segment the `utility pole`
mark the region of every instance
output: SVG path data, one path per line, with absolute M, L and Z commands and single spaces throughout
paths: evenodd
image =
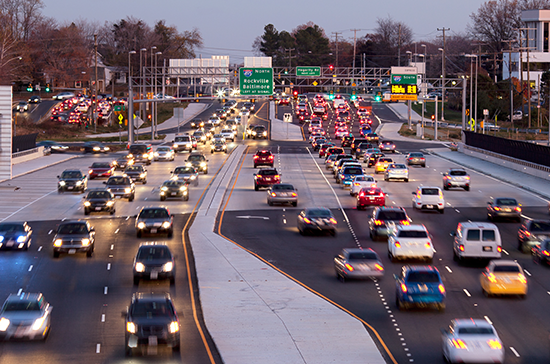
M 445 96 L 445 92 L 446 62 L 446 39 L 445 32 L 450 30 L 450 28 L 446 28 L 444 27 L 442 28 L 437 28 L 437 31 L 442 31 L 443 39 L 442 65 L 442 93 L 441 114 L 441 120 L 444 121 L 444 114 Z
M 336 50 L 336 54 L 335 67 L 338 68 L 338 35 L 343 33 L 339 32 L 333 32 L 331 33 L 335 35 Z
M 94 133 L 97 132 L 97 117 L 95 116 L 97 108 L 98 94 L 98 70 L 97 53 L 98 47 L 97 38 L 98 34 L 94 34 L 94 46 L 95 68 L 95 99 L 93 103 L 91 104 L 93 105 L 92 116 L 94 120 Z
M 398 33 L 398 66 L 400 66 L 400 61 L 401 43 L 401 24 L 399 24 Z
M 291 64 L 291 60 L 292 58 L 296 58 L 296 56 L 293 57 L 291 54 L 292 51 L 295 51 L 295 48 L 291 48 L 289 49 L 285 49 L 285 52 L 289 52 L 289 70 L 288 70 L 290 73 L 290 68 L 292 67 Z
M 351 29 L 354 33 L 354 40 L 353 57 L 353 62 L 352 66 L 353 71 L 352 71 L 354 76 L 355 72 L 355 66 L 356 48 L 356 33 L 361 29 Z M 352 77 L 352 83 L 353 81 L 353 75 Z

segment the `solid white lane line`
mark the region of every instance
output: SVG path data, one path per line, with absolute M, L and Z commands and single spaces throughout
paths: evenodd
M 101 317 L 101 322 L 105 322 L 105 314 L 102 314 Z
M 445 265 L 446 270 L 450 273 L 452 273 L 452 271 L 450 267 L 446 266 Z
M 96 346 L 96 353 L 100 353 L 101 344 L 98 343 Z
M 17 293 L 17 296 L 21 295 L 22 291 L 22 288 L 20 288 Z
M 488 316 L 484 316 L 484 318 L 491 326 L 493 323 L 489 318 Z
M 41 251 L 43 247 L 41 245 L 39 248 L 38 246 L 38 251 Z
M 108 292 L 108 288 L 106 285 L 104 288 L 104 293 L 106 296 Z
M 54 230 L 50 230 L 48 233 L 49 236 L 53 231 Z
M 467 289 L 463 289 L 464 293 L 469 297 L 471 297 L 471 295 Z
M 33 267 L 33 265 L 30 265 L 28 269 L 28 272 L 32 271 Z
M 107 270 L 110 270 L 111 268 L 111 263 L 108 263 L 107 266 Z
M 530 272 L 524 269 L 524 271 L 527 275 L 531 277 L 532 275 Z
M 509 255 L 509 254 L 505 249 L 501 249 L 503 250 L 501 251 L 507 255 Z
M 116 229 L 114 233 L 117 234 L 119 231 L 119 229 Z
M 520 355 L 515 348 L 511 347 L 510 348 L 510 349 L 514 354 L 516 357 L 520 357 Z

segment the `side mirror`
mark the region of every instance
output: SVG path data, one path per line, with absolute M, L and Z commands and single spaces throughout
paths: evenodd
M 57 178 L 59 179 L 60 177 L 58 174 Z
M 393 274 L 393 276 L 395 280 L 399 280 L 399 277 L 395 274 Z
M 91 226 L 90 231 L 95 232 L 95 228 L 93 226 L 92 228 Z
M 103 184 L 107 184 L 107 181 L 103 181 Z
M 415 192 L 410 193 L 413 195 L 414 195 L 417 193 Z
M 452 232 L 451 231 L 450 236 L 455 237 L 456 236 L 456 232 Z
M 450 332 L 446 329 L 442 329 L 444 328 L 440 329 L 441 333 L 444 335 L 448 335 L 449 333 Z

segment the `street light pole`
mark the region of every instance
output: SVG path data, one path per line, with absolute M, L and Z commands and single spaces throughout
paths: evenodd
M 153 116 L 154 114 L 153 109 L 154 111 L 154 107 L 153 105 L 155 104 L 154 100 L 153 100 L 155 96 L 153 82 L 153 70 L 154 66 L 153 61 L 153 55 L 154 57 L 153 51 L 158 48 L 156 46 L 152 46 L 151 49 L 151 91 L 152 95 L 150 113 L 151 111 L 151 139 L 154 140 L 154 120 Z
M 155 53 L 154 83 L 154 93 L 156 96 L 157 92 L 157 78 L 158 62 L 158 58 L 157 56 L 163 54 L 160 51 Z M 155 137 L 157 137 L 158 122 L 157 117 L 157 104 L 156 102 L 152 105 L 154 105 L 154 112 L 155 132 Z M 165 96 L 164 91 L 162 94 L 164 99 Z
M 442 48 L 437 49 L 442 52 L 442 93 L 441 112 L 441 120 L 444 121 L 444 114 L 445 94 L 445 50 L 446 49 Z
M 470 99 L 469 97 L 470 103 L 469 113 L 470 115 L 470 121 L 471 119 L 472 121 L 474 112 L 473 107 L 473 63 L 472 58 L 474 58 L 474 55 L 468 54 L 467 54 L 464 56 L 470 58 L 471 63 L 470 66 Z
M 142 48 L 141 50 L 140 48 L 140 77 L 139 81 L 140 87 L 139 86 L 140 93 L 138 99 L 141 100 L 143 96 L 143 88 L 144 84 L 143 79 L 143 69 L 142 52 L 146 52 L 147 50 L 146 48 Z M 140 117 L 143 121 L 143 103 L 139 104 L 140 113 Z
M 133 121 L 134 123 L 133 116 L 133 100 L 132 83 L 131 60 L 131 55 L 136 54 L 136 50 L 131 50 L 128 55 L 128 84 L 129 89 L 128 98 L 128 115 L 127 119 L 128 127 L 128 143 L 133 142 Z

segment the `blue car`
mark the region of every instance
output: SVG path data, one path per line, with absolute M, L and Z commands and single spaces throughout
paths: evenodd
M 342 184 L 343 188 L 351 188 L 351 184 L 355 176 L 363 176 L 364 174 L 363 170 L 361 165 L 352 165 L 350 166 L 344 166 L 338 173 L 337 178 L 337 182 Z
M 445 307 L 445 302 L 446 292 L 439 271 L 435 267 L 427 265 L 421 266 L 404 266 L 400 275 L 394 275 L 396 282 L 396 305 L 401 310 L 406 309 L 410 306 L 425 307 L 433 306 L 437 307 L 440 311 L 444 311 Z

